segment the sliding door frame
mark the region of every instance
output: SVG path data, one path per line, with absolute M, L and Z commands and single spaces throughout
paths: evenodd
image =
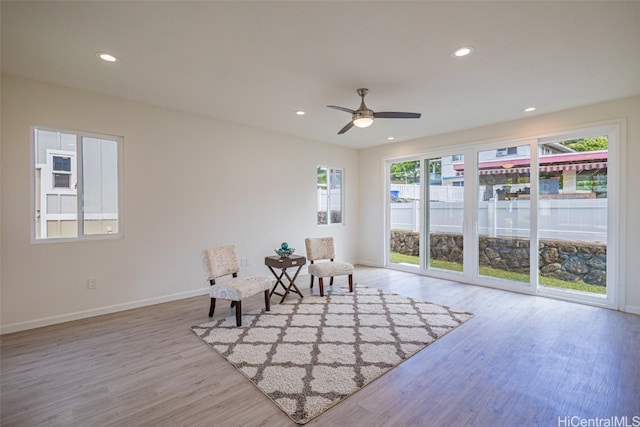
M 424 226 L 424 215 L 420 215 L 419 220 L 419 244 L 420 250 L 419 265 L 415 266 L 405 266 L 401 264 L 391 262 L 391 217 L 390 213 L 391 207 L 391 179 L 390 166 L 395 163 L 418 161 L 420 162 L 419 170 L 424 171 L 424 158 L 421 154 L 416 155 L 388 158 L 383 159 L 383 167 L 385 202 L 385 217 L 384 252 L 384 267 L 419 274 L 424 274 L 424 238 L 423 234 Z M 424 199 L 424 190 L 421 186 L 420 197 L 420 204 Z M 420 183 L 422 187 L 422 176 Z
M 620 285 L 620 271 L 623 271 L 624 263 L 620 256 L 625 237 L 620 234 L 620 226 L 626 203 L 620 196 L 624 187 L 623 177 L 627 176 L 622 160 L 626 151 L 626 139 L 625 134 L 626 124 L 624 120 L 614 121 L 571 129 L 538 137 L 538 143 L 544 143 L 555 139 L 560 140 L 575 139 L 606 134 L 608 138 L 607 181 L 607 217 L 606 296 L 540 286 L 536 281 L 538 295 L 575 302 L 617 309 L 624 307 L 624 295 L 621 296 L 621 291 L 625 287 Z
M 384 254 L 386 267 L 444 279 L 494 288 L 617 309 L 625 306 L 624 286 L 620 285 L 625 262 L 620 256 L 625 245 L 625 236 L 620 235 L 621 224 L 624 224 L 625 201 L 619 196 L 626 193 L 626 184 L 623 179 L 626 175 L 625 165 L 623 161 L 626 151 L 626 120 L 620 119 L 586 125 L 528 137 L 499 139 L 430 150 L 409 156 L 384 158 L 382 163 L 385 170 L 385 249 Z M 582 292 L 544 288 L 538 284 L 539 253 L 538 222 L 539 165 L 538 152 L 539 145 L 554 138 L 567 140 L 573 136 L 581 137 L 604 132 L 609 136 L 607 184 L 607 296 L 592 295 Z M 428 210 L 426 200 L 428 177 L 421 178 L 420 250 L 420 267 L 406 267 L 390 263 L 390 179 L 389 166 L 396 162 L 419 160 L 421 171 L 425 172 L 426 160 L 453 154 L 464 154 L 464 208 L 463 237 L 464 241 L 463 256 L 463 272 L 429 268 L 429 255 L 426 239 L 428 235 L 426 214 Z M 530 145 L 530 193 L 536 196 L 530 198 L 530 222 L 529 226 L 530 264 L 529 282 L 516 282 L 479 275 L 478 190 L 478 152 L 515 145 Z

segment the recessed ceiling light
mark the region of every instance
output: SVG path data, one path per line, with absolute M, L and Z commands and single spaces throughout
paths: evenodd
M 387 140 L 391 141 L 395 139 L 393 136 L 389 136 L 388 138 L 387 136 Z
M 451 54 L 454 57 L 463 57 L 468 55 L 472 53 L 474 48 L 467 46 L 464 47 L 461 47 L 454 50 Z
M 99 58 L 107 62 L 116 62 L 117 60 L 118 59 L 114 56 L 110 54 L 102 52 L 95 53 L 98 57 Z
M 295 112 L 295 114 L 301 116 L 305 115 L 305 111 L 299 110 Z
M 524 112 L 532 112 L 536 110 L 536 108 L 534 107 L 528 107 L 523 109 Z

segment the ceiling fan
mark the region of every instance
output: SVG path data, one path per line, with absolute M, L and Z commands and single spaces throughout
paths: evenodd
M 374 112 L 365 105 L 364 98 L 368 91 L 368 88 L 360 88 L 356 90 L 361 99 L 361 104 L 357 110 L 353 110 L 348 108 L 333 105 L 329 105 L 326 107 L 350 113 L 352 114 L 352 120 L 339 131 L 338 134 L 342 134 L 346 132 L 354 126 L 364 128 L 370 126 L 373 122 L 374 118 L 420 118 L 422 113 L 398 112 Z

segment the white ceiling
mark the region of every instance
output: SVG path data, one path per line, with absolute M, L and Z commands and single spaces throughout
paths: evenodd
M 187 2 L 125 1 L 45 2 L 1 0 L 2 72 L 262 128 L 355 148 L 385 144 L 390 135 L 398 141 L 470 128 L 632 95 L 640 94 L 640 2 L 524 1 L 501 2 L 363 1 L 215 1 Z M 354 128 L 342 136 L 336 134 L 350 119 L 350 114 L 326 108 L 328 103 L 357 109 L 359 87 L 368 87 L 367 104 L 372 110 L 422 112 L 421 120 L 379 119 L 367 129 Z M 474 54 L 461 59 L 452 58 L 451 51 L 462 45 L 474 46 Z M 121 59 L 115 64 L 102 63 L 94 54 L 105 50 Z M 522 109 L 531 105 L 538 107 L 534 113 L 524 113 Z M 300 108 L 308 113 L 300 118 L 293 113 Z

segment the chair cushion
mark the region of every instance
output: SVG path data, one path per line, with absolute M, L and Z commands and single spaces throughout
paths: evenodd
M 332 261 L 334 262 L 317 262 L 308 266 L 308 272 L 312 275 L 318 277 L 330 277 L 353 274 L 354 270 L 354 266 L 352 264 L 344 262 Z
M 234 301 L 240 301 L 248 297 L 270 289 L 272 281 L 266 277 L 241 277 L 237 278 L 233 278 L 210 286 L 210 297 Z

